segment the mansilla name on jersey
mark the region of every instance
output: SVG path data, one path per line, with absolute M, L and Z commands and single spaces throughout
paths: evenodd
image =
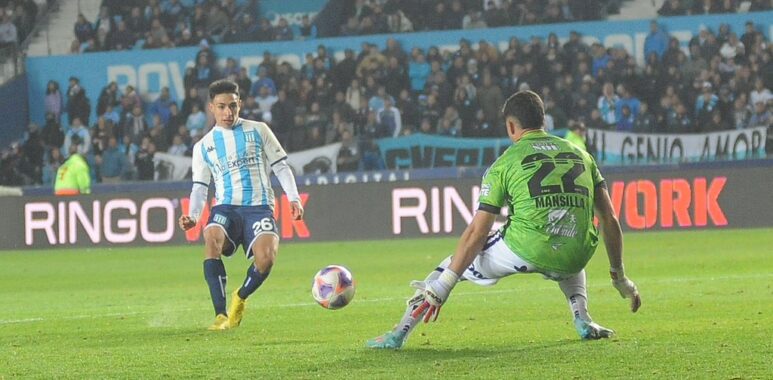
M 551 195 L 545 195 L 534 198 L 535 203 L 535 207 L 540 208 L 564 207 L 573 208 L 586 208 L 586 201 L 583 196 L 570 194 L 553 194 Z

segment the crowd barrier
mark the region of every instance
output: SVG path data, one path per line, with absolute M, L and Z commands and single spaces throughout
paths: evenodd
M 458 236 L 470 220 L 477 204 L 480 172 L 458 178 L 371 182 L 322 186 L 300 186 L 306 217 L 303 221 L 292 221 L 287 200 L 280 196 L 275 212 L 282 240 L 291 242 L 360 240 L 450 236 Z M 625 230 L 675 230 L 761 227 L 773 227 L 773 197 L 769 196 L 773 183 L 773 160 L 711 165 L 690 168 L 662 166 L 651 170 L 612 170 L 604 172 L 615 209 Z M 34 196 L 0 197 L 0 207 L 4 212 L 0 249 L 79 247 L 107 247 L 186 244 L 201 242 L 201 225 L 186 233 L 179 230 L 175 220 L 189 208 L 189 185 L 154 191 L 152 185 L 144 191 L 134 189 L 77 197 Z M 202 218 L 209 216 L 207 208 Z
M 252 75 L 256 75 L 256 69 L 262 61 L 263 52 L 268 51 L 296 67 L 302 65 L 306 53 L 315 53 L 318 45 L 325 45 L 338 57 L 342 56 L 345 48 L 359 48 L 364 41 L 384 47 L 388 38 L 396 38 L 405 48 L 437 46 L 442 49 L 457 50 L 460 39 L 465 38 L 474 44 L 483 39 L 504 50 L 511 36 L 526 40 L 536 35 L 544 39 L 553 32 L 562 40 L 566 40 L 571 31 L 579 31 L 587 43 L 599 42 L 607 46 L 621 46 L 627 49 L 641 66 L 644 60 L 643 45 L 650 28 L 648 20 L 626 20 L 554 24 L 531 26 L 415 33 L 391 35 L 376 35 L 322 39 L 308 41 L 232 44 L 214 45 L 213 50 L 223 65 L 225 58 L 232 57 Z M 184 98 L 183 79 L 186 67 L 192 66 L 199 47 L 170 49 L 93 53 L 82 55 L 73 55 L 42 57 L 31 57 L 27 59 L 27 73 L 29 81 L 29 104 L 32 120 L 41 124 L 44 118 L 43 105 L 46 85 L 49 80 L 56 80 L 65 90 L 70 76 L 78 77 L 94 105 L 102 88 L 112 81 L 116 81 L 121 88 L 131 84 L 149 101 L 155 100 L 163 87 L 169 87 L 172 98 L 180 100 Z M 657 20 L 664 29 L 679 40 L 685 50 L 690 39 L 699 33 L 700 28 L 708 27 L 717 30 L 720 24 L 726 23 L 739 35 L 743 33 L 745 21 L 752 20 L 767 37 L 771 37 L 773 11 L 744 14 L 670 17 Z

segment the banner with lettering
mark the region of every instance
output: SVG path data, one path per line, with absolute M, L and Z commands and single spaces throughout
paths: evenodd
M 490 165 L 505 150 L 511 145 L 510 140 L 506 138 L 477 139 L 448 137 L 422 134 L 416 134 L 404 137 L 381 139 L 377 141 L 383 159 L 387 169 L 407 169 L 453 167 L 480 167 Z
M 587 142 L 590 150 L 594 151 L 598 162 L 602 164 L 634 164 L 667 163 L 743 159 L 765 156 L 765 147 L 767 136 L 767 127 L 757 127 L 741 130 L 731 130 L 711 133 L 691 134 L 640 134 L 593 129 L 589 129 L 587 133 Z

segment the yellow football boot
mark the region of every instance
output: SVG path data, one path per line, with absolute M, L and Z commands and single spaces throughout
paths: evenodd
M 212 331 L 221 330 L 225 330 L 230 328 L 229 321 L 229 317 L 224 314 L 218 314 L 216 317 L 215 321 L 212 325 L 208 327 L 208 330 Z
M 241 298 L 238 293 L 238 289 L 232 293 L 231 302 L 228 312 L 228 322 L 230 328 L 234 328 L 239 326 L 241 322 L 245 308 L 246 300 Z

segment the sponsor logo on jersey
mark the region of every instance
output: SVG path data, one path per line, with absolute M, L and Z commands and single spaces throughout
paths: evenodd
M 558 151 L 559 147 L 554 143 L 548 142 L 535 142 L 537 143 L 532 143 L 531 145 L 534 150 L 541 151 Z
M 483 184 L 481 187 L 480 192 L 480 196 L 485 197 L 489 196 L 490 194 L 491 188 L 490 184 Z

